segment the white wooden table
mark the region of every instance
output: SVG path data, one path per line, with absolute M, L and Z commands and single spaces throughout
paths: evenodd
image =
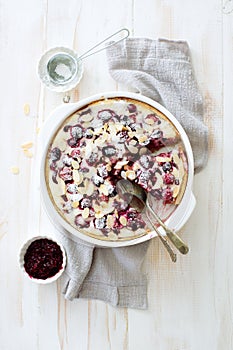
M 231 350 L 233 346 L 233 308 L 232 291 L 233 283 L 232 184 L 233 171 L 232 142 L 233 122 L 232 114 L 233 64 L 232 40 L 233 30 L 233 1 L 229 1 L 225 10 L 221 0 L 175 0 L 117 0 L 113 1 L 69 0 L 20 0 L 0 0 L 0 48 L 1 88 L 0 119 L 1 143 L 0 278 L 0 350 L 7 350 L 81 350 L 85 349 L 92 350 L 142 350 Z M 194 68 L 199 85 L 205 99 L 205 119 L 210 131 L 210 143 L 209 160 L 207 168 L 195 177 L 194 190 L 197 200 L 195 212 L 181 234 L 191 247 L 189 256 L 180 256 L 176 265 L 172 264 L 158 241 L 154 238 L 147 255 L 144 268 L 147 273 L 149 286 L 148 291 L 149 307 L 147 311 L 116 309 L 99 301 L 76 300 L 72 302 L 65 301 L 61 293 L 59 282 L 46 286 L 37 286 L 24 277 L 18 267 L 17 255 L 21 243 L 30 235 L 53 232 L 52 226 L 41 208 L 36 172 L 38 160 L 38 130 L 51 111 L 62 102 L 63 94 L 50 92 L 40 85 L 36 72 L 37 63 L 44 50 L 57 45 L 68 46 L 81 53 L 97 42 L 122 27 L 129 27 L 132 36 L 188 40 L 191 49 Z M 113 81 L 108 72 L 105 53 L 101 53 L 86 60 L 83 80 L 72 93 L 72 102 L 99 92 L 121 88 Z M 21 143 L 33 141 L 32 158 L 27 157 L 21 148 Z M 19 167 L 19 175 L 12 175 L 11 166 Z M 30 111 L 25 110 L 25 104 L 30 107 Z

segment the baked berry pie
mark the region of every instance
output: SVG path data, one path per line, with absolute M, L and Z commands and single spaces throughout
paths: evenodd
M 151 204 L 163 219 L 169 217 L 181 200 L 186 186 L 188 166 L 185 151 L 178 131 L 165 115 L 150 105 L 133 99 L 125 98 L 109 98 L 101 101 L 94 102 L 77 111 L 67 118 L 57 132 L 50 144 L 46 159 L 46 184 L 51 199 L 60 215 L 73 227 L 87 235 L 100 239 L 108 240 L 129 239 L 143 235 L 150 231 L 143 219 L 143 215 L 132 208 L 128 204 L 117 192 L 116 185 L 119 180 L 127 179 L 138 184 L 146 190 Z

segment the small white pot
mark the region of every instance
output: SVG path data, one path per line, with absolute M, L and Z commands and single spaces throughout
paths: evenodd
M 58 241 L 53 238 L 49 236 L 36 236 L 31 238 L 24 242 L 20 249 L 19 254 L 19 263 L 20 267 L 25 275 L 32 281 L 39 284 L 47 284 L 51 283 L 55 281 L 61 276 L 65 269 L 66 263 L 66 255 L 65 251 L 63 247 Z M 52 241 L 56 243 L 60 248 L 62 252 L 63 257 L 63 261 L 61 269 L 57 272 L 57 274 L 44 280 L 42 279 L 37 279 L 30 276 L 29 275 L 26 271 L 24 267 L 24 257 L 28 248 L 32 242 L 33 242 L 39 239 L 47 239 Z

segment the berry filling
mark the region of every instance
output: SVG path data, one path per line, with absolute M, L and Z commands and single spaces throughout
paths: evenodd
M 24 259 L 24 266 L 25 270 L 31 278 L 46 280 L 46 279 L 55 276 L 59 272 L 62 267 L 63 261 L 63 257 L 62 252 L 59 246 L 56 242 L 48 239 L 43 238 L 32 242 L 29 246 L 25 254 Z

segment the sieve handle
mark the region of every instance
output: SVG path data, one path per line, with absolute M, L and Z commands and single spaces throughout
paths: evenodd
M 80 56 L 79 55 L 79 59 L 84 59 L 99 52 L 120 42 L 128 37 L 130 33 L 128 29 L 126 28 L 122 28 L 95 45 L 88 50 Z M 116 41 L 112 41 L 107 45 L 102 45 L 105 43 L 110 39 L 122 33 L 125 33 L 123 37 L 121 37 Z

